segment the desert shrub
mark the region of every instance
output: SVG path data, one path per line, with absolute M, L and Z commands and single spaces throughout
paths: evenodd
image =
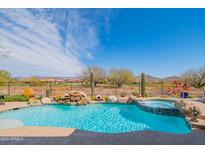
M 43 96 L 41 95 L 35 98 L 39 99 L 37 100 L 42 100 Z
M 122 97 L 125 97 L 127 95 L 125 94 L 127 93 L 124 92 L 120 93 L 121 98 Z
M 10 96 L 5 96 L 4 101 L 8 102 L 21 101 L 28 101 L 29 98 L 23 95 L 14 95 Z
M 188 98 L 193 98 L 193 96 L 189 94 Z
M 151 94 L 145 93 L 145 96 L 143 97 L 151 97 Z
M 59 88 L 57 88 L 55 94 L 54 99 L 58 102 L 61 98 L 62 94 L 63 95 L 60 91 Z M 48 95 L 45 97 L 49 97 L 50 94 L 46 94 Z M 49 93 L 50 93 L 50 91 L 48 92 Z
M 134 91 L 130 93 L 134 96 L 137 96 L 139 94 L 135 91 Z
M 58 102 L 60 101 L 62 95 L 61 94 L 58 88 L 55 93 L 54 100 Z M 45 96 L 48 97 L 50 95 Z
M 28 98 L 34 97 L 33 96 L 33 90 L 30 88 L 26 88 L 25 90 L 24 88 L 23 95 L 24 96 Z
M 56 95 L 55 97 L 54 95 L 54 100 L 58 102 L 60 101 L 61 97 L 60 95 Z
M 109 97 L 107 96 L 105 96 L 103 97 L 105 101 L 108 101 Z
M 91 96 L 91 100 L 96 100 L 96 96 Z

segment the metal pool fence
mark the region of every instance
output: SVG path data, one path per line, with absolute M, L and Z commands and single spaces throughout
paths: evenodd
M 22 82 L 18 81 L 20 82 L 0 82 L 0 95 L 21 95 L 26 88 L 32 88 L 33 92 L 35 96 L 56 96 L 61 95 L 69 91 L 75 90 L 77 91 L 81 91 L 88 95 L 89 97 L 91 94 L 91 88 L 89 83 L 77 82 L 40 82 L 36 83 L 32 82 Z M 115 95 L 118 97 L 124 97 L 130 95 L 139 95 L 141 94 L 140 87 L 140 83 L 134 83 L 132 84 L 126 84 L 119 88 L 112 84 L 97 84 L 97 85 L 94 89 L 94 94 L 97 95 L 107 96 L 111 95 Z M 167 96 L 168 94 L 168 89 L 173 87 L 174 86 L 172 83 L 159 81 L 161 82 L 148 82 L 145 84 L 146 94 L 148 96 Z M 202 90 L 193 88 L 190 88 L 190 96 L 197 97 L 199 97 L 203 95 L 203 94 Z

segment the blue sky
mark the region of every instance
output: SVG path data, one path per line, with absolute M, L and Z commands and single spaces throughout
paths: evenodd
M 74 76 L 80 73 L 83 68 L 89 65 L 98 65 L 107 70 L 114 68 L 128 68 L 136 75 L 142 72 L 159 77 L 178 75 L 189 69 L 204 65 L 205 49 L 205 9 L 0 9 L 0 40 L 1 52 L 8 52 L 8 58 L 0 59 L 0 69 L 7 69 L 15 76 L 27 76 L 31 75 L 48 76 Z

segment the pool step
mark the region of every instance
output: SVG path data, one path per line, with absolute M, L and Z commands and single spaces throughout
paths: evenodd
M 200 119 L 196 119 L 199 121 L 195 122 L 190 120 L 190 118 L 187 119 L 191 122 L 193 128 L 205 129 L 205 120 Z

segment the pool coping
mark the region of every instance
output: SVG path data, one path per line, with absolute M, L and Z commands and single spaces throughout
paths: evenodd
M 8 108 L 4 110 L 0 110 L 0 113 L 9 111 L 21 109 L 26 108 L 39 106 L 46 105 L 55 105 L 60 104 L 55 102 L 51 103 L 47 103 L 39 104 L 31 105 L 26 102 L 27 104 L 25 105 L 27 106 L 20 106 L 14 107 L 16 106 L 9 108 Z M 7 102 L 5 103 L 9 103 L 11 102 Z M 15 103 L 14 101 L 13 103 Z

